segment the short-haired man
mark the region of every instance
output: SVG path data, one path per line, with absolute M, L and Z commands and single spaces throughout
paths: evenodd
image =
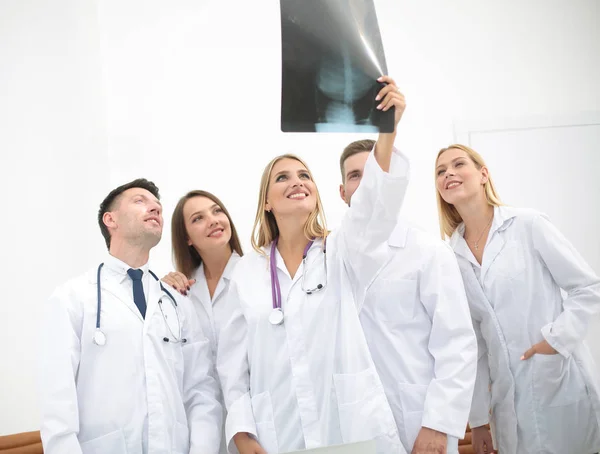
M 461 276 L 454 253 L 443 241 L 400 220 L 388 241 L 389 259 L 367 291 L 360 313 L 361 322 L 370 350 L 396 421 L 400 438 L 407 452 L 415 454 L 434 453 L 458 453 L 458 439 L 463 437 L 466 428 L 475 381 L 477 358 L 477 345 Z M 339 194 L 348 205 L 361 180 L 365 163 L 375 143 L 370 140 L 360 140 L 347 145 L 340 158 L 342 181 Z
M 187 453 L 191 452 L 218 453 L 222 419 L 217 385 L 210 372 L 212 368 L 208 342 L 202 333 L 190 302 L 176 292 L 162 286 L 148 267 L 149 251 L 161 240 L 163 220 L 158 188 L 150 181 L 138 179 L 112 190 L 99 207 L 98 221 L 109 252 L 98 267 L 58 287 L 46 304 L 41 357 L 41 433 L 45 454 L 107 453 L 114 454 Z

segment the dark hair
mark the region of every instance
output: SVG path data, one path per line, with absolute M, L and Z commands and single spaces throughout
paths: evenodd
M 139 178 L 128 183 L 122 185 L 111 191 L 105 198 L 100 205 L 98 213 L 98 223 L 102 234 L 105 240 L 108 249 L 110 249 L 111 238 L 107 226 L 104 224 L 103 219 L 104 214 L 113 210 L 120 197 L 120 195 L 128 189 L 137 188 L 145 189 L 151 193 L 158 199 L 160 199 L 158 187 L 154 183 L 143 178 Z
M 194 246 L 188 244 L 189 236 L 186 229 L 183 211 L 186 202 L 195 197 L 204 197 L 209 199 L 219 206 L 227 217 L 230 223 L 231 229 L 231 237 L 229 241 L 229 247 L 239 255 L 243 257 L 243 252 L 235 226 L 228 211 L 220 200 L 214 194 L 201 190 L 194 190 L 189 192 L 180 199 L 175 208 L 171 219 L 172 241 L 173 259 L 175 264 L 176 270 L 191 278 L 195 270 L 199 267 L 202 262 L 202 258 Z
M 356 154 L 364 152 L 368 152 L 372 151 L 374 147 L 376 142 L 370 139 L 366 139 L 362 140 L 359 140 L 351 143 L 345 148 L 340 157 L 340 169 L 342 177 L 342 181 L 345 182 L 344 164 L 347 159 Z

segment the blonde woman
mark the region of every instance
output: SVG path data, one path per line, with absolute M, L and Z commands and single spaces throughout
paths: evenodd
M 221 330 L 217 363 L 227 409 L 226 436 L 230 452 L 245 454 L 270 454 L 372 439 L 376 439 L 378 454 L 405 453 L 398 436 L 396 426 L 362 332 L 357 312 L 366 288 L 387 255 L 387 240 L 395 224 L 407 183 L 408 162 L 392 151 L 394 134 L 382 134 L 366 167 L 363 181 L 339 230 L 328 236 L 318 190 L 309 169 L 300 158 L 290 155 L 278 156 L 267 165 L 262 176 L 253 239 L 254 250 L 239 261 L 231 279 L 229 304 L 232 316 Z M 388 85 L 379 93 L 383 110 L 395 105 L 397 123 L 404 109 L 404 99 L 390 78 L 384 78 Z
M 550 222 L 546 216 L 533 210 L 508 207 L 501 203 L 482 157 L 472 149 L 463 145 L 452 145 L 439 151 L 435 171 L 440 223 L 443 237 L 448 237 L 458 259 L 479 344 L 478 372 L 470 419 L 476 453 L 491 452 L 495 447 L 501 454 L 566 453 L 581 454 L 596 453 L 600 448 L 600 403 L 593 361 L 584 340 L 589 321 L 600 309 L 600 280 L 569 242 Z M 484 426 L 489 422 L 492 428 L 492 437 Z

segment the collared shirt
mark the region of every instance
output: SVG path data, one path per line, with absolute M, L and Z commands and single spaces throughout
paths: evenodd
M 128 289 L 133 296 L 133 282 L 131 278 L 128 274 L 128 270 L 132 267 L 110 254 L 108 254 L 104 261 L 103 274 L 106 273 L 106 277 L 114 281 Z M 146 303 L 148 305 L 148 301 L 150 286 L 150 279 L 154 279 L 149 272 L 149 265 L 147 261 L 143 266 L 137 268 L 143 270 L 142 281 Z

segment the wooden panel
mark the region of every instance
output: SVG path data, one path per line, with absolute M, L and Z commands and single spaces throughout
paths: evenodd
M 43 454 L 43 450 L 39 431 L 31 431 L 33 432 L 28 432 L 4 436 L 0 436 L 0 453 L 5 454 Z

